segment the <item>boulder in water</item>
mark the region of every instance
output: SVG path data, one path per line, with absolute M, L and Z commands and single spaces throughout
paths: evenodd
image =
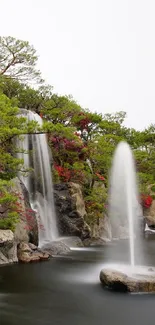
M 65 255 L 69 253 L 70 251 L 70 250 L 69 246 L 64 243 L 62 238 L 62 242 L 61 239 L 61 237 L 60 240 L 57 240 L 50 243 L 45 244 L 42 248 L 42 250 L 47 252 L 51 255 L 53 256 L 54 255 Z
M 109 240 L 108 239 L 104 239 L 99 237 L 94 237 L 86 239 L 83 241 L 85 247 L 100 246 L 105 246 L 108 242 L 109 244 Z
M 150 293 L 154 293 L 155 291 L 155 273 L 151 271 L 150 270 L 150 275 L 147 271 L 146 274 L 140 274 L 128 275 L 123 272 L 121 272 L 116 270 L 106 269 L 102 269 L 100 273 L 100 280 L 103 286 L 111 290 L 121 292 L 132 292 L 139 293 L 137 292 Z
M 18 249 L 18 258 L 19 262 L 25 263 L 36 262 L 46 260 L 48 260 L 50 256 L 50 254 L 39 249 L 34 244 L 30 244 L 22 242 L 22 243 L 19 244 Z
M 59 240 L 63 243 L 70 247 L 84 247 L 82 240 L 78 237 L 76 236 L 69 236 L 67 237 L 61 237 Z

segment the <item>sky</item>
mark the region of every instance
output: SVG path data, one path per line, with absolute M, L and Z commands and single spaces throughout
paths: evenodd
M 39 57 L 38 65 L 46 82 L 54 87 L 54 91 L 59 94 L 72 94 L 75 100 L 83 107 L 102 114 L 123 111 L 127 112 L 126 125 L 140 130 L 155 122 L 155 21 L 154 17 L 155 9 L 155 0 L 150 0 L 30 0 L 0 0 L 1 17 L 0 22 L 0 36 L 12 36 L 20 39 L 29 41 L 35 48 Z

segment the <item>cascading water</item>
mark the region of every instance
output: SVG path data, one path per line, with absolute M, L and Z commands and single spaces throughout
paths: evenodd
M 24 168 L 30 169 L 26 176 L 20 173 L 20 177 L 22 181 L 26 187 L 29 193 L 31 205 L 36 212 L 38 217 L 39 247 L 42 247 L 46 244 L 58 238 L 58 230 L 56 220 L 55 210 L 54 206 L 53 187 L 50 164 L 50 160 L 48 146 L 46 136 L 45 134 L 31 134 L 29 135 L 24 135 L 22 140 L 18 140 L 18 147 L 22 149 L 18 154 L 18 158 L 23 159 L 24 161 Z M 42 120 L 40 116 L 34 112 L 23 109 L 21 111 L 21 115 L 25 117 L 30 121 L 36 121 L 40 125 L 42 125 Z
M 129 145 L 125 142 L 121 142 L 116 149 L 114 156 L 110 178 L 109 203 L 109 216 L 111 221 L 112 231 L 112 235 L 118 239 L 122 238 L 122 230 L 129 230 L 125 233 L 125 237 L 128 237 L 129 249 L 129 256 L 127 256 L 126 244 L 128 240 L 120 240 L 116 246 L 113 246 L 109 253 L 110 264 L 105 264 L 100 273 L 100 280 L 103 285 L 111 290 L 118 291 L 140 293 L 155 293 L 155 267 L 146 266 L 142 256 L 145 256 L 144 245 L 144 240 L 142 240 L 142 229 L 140 229 L 140 217 L 143 218 L 138 195 L 138 190 L 135 167 L 133 155 Z M 122 251 L 124 253 L 124 248 L 127 261 L 122 264 Z
M 138 221 L 140 216 L 142 216 L 142 213 L 139 202 L 138 189 L 136 175 L 134 159 L 129 145 L 125 142 L 121 142 L 117 147 L 114 155 L 112 167 L 110 177 L 109 202 L 109 216 L 111 221 L 112 229 L 112 233 L 113 237 L 121 238 L 120 232 L 122 232 L 122 229 L 128 233 L 124 234 L 129 238 L 129 257 L 131 268 L 135 267 L 136 252 L 140 253 L 141 241 Z M 136 245 L 134 244 L 136 239 Z

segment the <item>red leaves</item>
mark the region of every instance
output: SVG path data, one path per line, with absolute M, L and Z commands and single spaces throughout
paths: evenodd
M 71 169 L 66 168 L 61 166 L 55 165 L 54 166 L 57 171 L 59 176 L 63 182 L 68 182 L 72 180 L 73 181 L 78 181 L 79 183 L 83 182 L 84 176 L 83 172 L 81 170 Z
M 88 116 L 86 116 L 88 115 L 82 112 L 81 112 L 77 115 L 82 118 L 77 122 L 76 121 L 76 125 L 81 131 L 86 130 L 88 131 L 88 126 L 91 121 L 90 120 Z
M 70 180 L 71 176 L 71 174 L 69 170 L 67 169 L 69 168 L 65 168 L 60 166 L 55 165 L 55 169 L 57 170 L 59 177 L 61 177 L 62 178 L 64 182 L 68 182 Z
M 57 136 L 53 137 L 54 136 L 49 136 L 49 142 L 52 143 L 53 147 L 58 151 L 63 149 L 69 151 L 81 152 L 81 151 L 84 147 L 84 144 L 82 143 L 76 143 L 78 142 L 74 140 L 70 140 L 66 138 Z M 78 134 L 77 132 L 76 135 Z
M 101 180 L 104 181 L 105 180 L 104 176 L 103 176 L 98 173 L 94 174 Z
M 141 194 L 141 202 L 143 207 L 145 208 L 149 208 L 151 205 L 153 200 L 151 196 L 149 195 Z

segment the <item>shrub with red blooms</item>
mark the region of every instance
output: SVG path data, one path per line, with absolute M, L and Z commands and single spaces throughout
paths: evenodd
M 71 177 L 71 173 L 69 169 L 67 168 L 65 168 L 61 166 L 54 165 L 55 168 L 58 173 L 59 177 L 65 182 L 69 182 Z
M 80 112 L 78 115 L 79 121 L 76 122 L 76 125 L 79 130 L 84 131 L 82 130 L 87 130 L 88 132 L 88 126 L 90 122 L 90 120 L 88 116 L 84 112 Z
M 98 173 L 94 174 L 102 181 L 106 180 L 105 179 L 104 176 L 103 176 Z
M 141 203 L 144 209 L 145 208 L 149 208 L 151 205 L 153 200 L 151 196 L 149 195 L 142 194 L 141 197 Z
M 66 168 L 61 166 L 59 166 L 55 164 L 54 167 L 58 173 L 58 174 L 60 178 L 63 182 L 76 181 L 80 182 L 81 184 L 84 179 L 84 175 L 82 171 L 81 170 L 71 169 Z
M 69 140 L 66 138 L 58 136 L 52 137 L 54 136 L 49 136 L 49 143 L 52 143 L 53 147 L 58 150 L 60 149 L 64 149 L 70 151 L 74 151 L 78 153 L 80 153 L 83 148 L 85 148 L 85 146 L 81 141 L 81 144 L 76 142 L 75 140 Z M 75 135 L 77 135 L 79 137 L 76 133 Z

